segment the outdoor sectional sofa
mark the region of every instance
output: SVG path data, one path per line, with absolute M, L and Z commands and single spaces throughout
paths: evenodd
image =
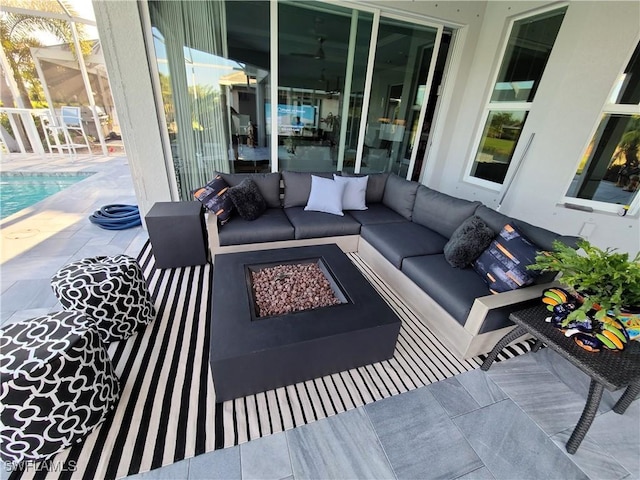
M 231 188 L 249 176 L 254 180 L 267 204 L 267 210 L 258 218 L 250 222 L 236 216 L 221 226 L 216 216 L 209 213 L 207 223 L 211 254 L 215 263 L 215 254 L 328 243 L 336 243 L 344 252 L 357 252 L 387 284 L 395 290 L 429 328 L 460 358 L 468 358 L 488 351 L 513 326 L 508 314 L 535 302 L 554 276 L 542 275 L 533 285 L 492 295 L 486 281 L 472 268 L 454 268 L 445 257 L 445 246 L 456 229 L 469 217 L 477 216 L 497 234 L 508 224 L 515 225 L 520 232 L 541 250 L 549 250 L 556 239 L 575 246 L 576 237 L 567 237 L 504 215 L 480 203 L 453 197 L 391 174 L 370 174 L 368 180 L 366 194 L 367 210 L 346 210 L 343 216 L 305 210 L 311 188 L 311 173 L 285 171 L 281 173 L 257 174 L 220 174 Z M 333 173 L 313 173 L 331 179 Z

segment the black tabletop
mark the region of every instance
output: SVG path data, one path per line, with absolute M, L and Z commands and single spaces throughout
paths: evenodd
M 536 338 L 542 341 L 549 347 L 571 362 L 591 377 L 599 382 L 606 388 L 612 391 L 620 389 L 634 383 L 640 382 L 640 341 L 629 341 L 624 351 L 614 351 L 603 349 L 598 352 L 590 352 L 577 345 L 572 338 L 566 337 L 562 331 L 549 323 L 545 322 L 545 318 L 549 316 L 548 310 L 542 305 L 515 312 L 510 315 L 511 320 L 523 327 Z

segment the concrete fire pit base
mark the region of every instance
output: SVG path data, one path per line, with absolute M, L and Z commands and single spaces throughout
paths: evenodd
M 346 256 L 336 245 L 326 245 L 215 255 L 214 267 L 210 359 L 217 403 L 224 401 L 284 386 L 388 359 L 393 355 L 401 321 Z M 256 265 L 311 259 L 320 259 L 346 299 L 346 303 L 278 316 L 256 318 L 247 271 Z

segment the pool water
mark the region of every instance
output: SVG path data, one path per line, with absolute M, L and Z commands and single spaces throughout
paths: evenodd
M 92 175 L 92 173 L 76 173 L 70 174 L 64 173 L 34 174 L 18 172 L 4 172 L 0 174 L 0 219 L 3 219 L 48 197 L 63 190 L 68 187 Z

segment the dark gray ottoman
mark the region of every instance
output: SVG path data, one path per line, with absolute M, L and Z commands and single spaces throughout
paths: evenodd
M 145 217 L 146 224 L 157 268 L 171 268 L 206 264 L 208 259 L 208 245 L 204 215 L 204 209 L 202 203 L 198 201 L 189 201 L 185 202 L 156 202 Z
M 142 271 L 136 260 L 126 255 L 118 255 L 109 257 L 96 257 L 88 258 L 66 265 L 53 276 L 51 283 L 55 294 L 65 310 L 82 312 L 95 321 L 103 341 L 107 342 L 126 339 L 155 318 L 155 312 Z
M 37 461 L 46 459 L 74 443 L 82 441 L 87 434 L 104 420 L 109 412 L 116 406 L 120 391 L 119 382 L 105 348 L 92 320 L 77 312 L 60 312 L 13 324 L 0 331 L 0 348 L 2 353 L 0 363 L 0 402 L 2 406 L 0 417 L 2 424 L 0 455 L 3 461 L 17 463 L 27 460 Z

